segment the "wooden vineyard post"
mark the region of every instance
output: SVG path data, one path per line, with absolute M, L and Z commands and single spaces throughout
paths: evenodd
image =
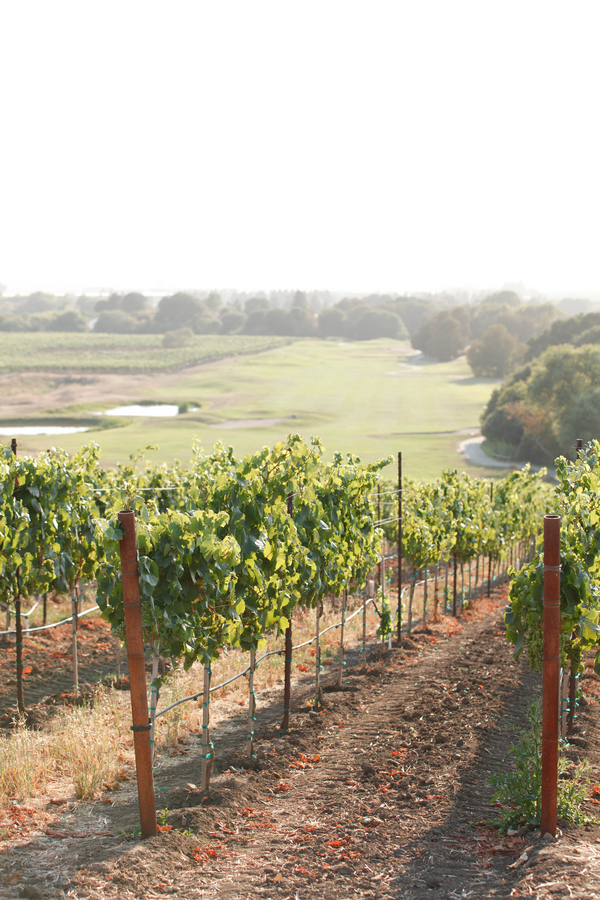
M 17 705 L 18 715 L 24 715 L 25 709 L 23 689 L 23 641 L 21 611 L 20 580 L 20 566 L 17 570 L 17 595 L 15 601 L 16 661 Z M 11 450 L 15 457 L 17 456 L 17 441 L 13 438 L 11 441 Z M 15 477 L 14 497 L 19 487 L 18 478 Z M 10 622 L 10 613 L 8 613 L 7 618 Z
M 78 624 L 78 604 L 77 583 L 75 583 L 73 590 L 73 595 L 71 603 L 72 611 L 72 644 L 73 666 L 73 688 L 74 698 L 77 699 L 79 693 L 78 672 L 78 640 L 77 636 Z
M 47 593 L 43 593 L 43 620 L 42 624 L 45 625 L 47 624 Z
M 402 606 L 401 602 L 402 582 L 402 554 L 403 550 L 402 541 L 402 454 L 400 451 L 398 454 L 398 546 L 397 550 L 398 556 L 398 575 L 397 579 L 398 603 L 398 618 L 397 637 L 400 642 L 402 633 Z
M 150 736 L 142 622 L 134 511 L 119 511 L 118 519 L 125 532 L 120 544 L 123 597 L 132 715 L 132 726 L 135 756 L 141 831 L 142 837 L 149 837 L 157 834 L 157 829 Z
M 422 631 L 424 634 L 426 631 L 426 613 L 427 609 L 428 589 L 428 567 L 425 567 L 424 572 L 424 583 L 423 606 Z
M 202 724 L 202 744 L 201 787 L 203 791 L 208 791 L 210 784 L 210 779 L 212 771 L 212 764 L 213 756 L 209 728 L 210 714 L 209 710 L 210 700 L 211 667 L 204 665 L 203 699 Z
M 285 631 L 284 648 L 284 710 L 281 730 L 286 734 L 289 730 L 289 725 L 291 702 L 291 682 L 293 643 L 291 612 L 290 617 L 289 624 Z M 291 516 L 293 511 L 293 496 L 290 492 L 287 497 L 287 514 Z
M 544 557 L 543 642 L 543 699 L 542 722 L 542 766 L 541 831 L 542 836 L 548 833 L 555 837 L 557 825 L 558 743 L 559 739 L 559 650 L 561 624 L 560 601 L 560 516 L 548 515 L 544 517 Z
M 254 682 L 256 651 L 253 646 L 250 651 L 250 663 L 248 677 L 249 698 L 248 727 L 249 757 L 252 758 L 255 756 L 254 749 L 254 723 L 256 719 L 256 703 L 254 687 Z
M 342 609 L 342 616 L 340 632 L 340 652 L 339 667 L 337 683 L 340 688 L 343 682 L 343 667 L 345 663 L 344 658 L 344 634 L 348 594 L 347 590 L 343 590 Z

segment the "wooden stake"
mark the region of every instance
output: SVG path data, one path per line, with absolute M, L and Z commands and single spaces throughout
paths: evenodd
M 119 512 L 118 519 L 125 532 L 120 545 L 124 613 L 129 671 L 130 691 L 133 724 L 131 728 L 133 733 L 142 838 L 156 835 L 157 829 L 151 751 L 146 678 L 145 673 L 144 645 L 138 572 L 135 518 L 133 511 L 128 510 Z

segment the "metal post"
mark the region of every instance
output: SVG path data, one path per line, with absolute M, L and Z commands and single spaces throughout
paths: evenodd
M 345 665 L 344 656 L 344 634 L 348 594 L 347 590 L 344 590 L 342 600 L 342 616 L 340 634 L 340 650 L 339 667 L 337 684 L 341 688 L 343 681 L 343 666 Z
M 154 762 L 156 733 L 156 714 L 159 697 L 159 691 L 156 683 L 158 678 L 159 656 L 157 652 L 157 643 L 155 640 L 152 655 L 152 678 L 150 686 L 150 708 L 149 712 L 151 728 L 150 731 L 150 740 L 153 760 Z
M 72 644 L 73 666 L 73 681 L 74 685 L 73 690 L 75 699 L 77 699 L 79 691 L 78 676 L 78 642 L 77 638 L 78 622 L 78 607 L 77 584 L 75 584 L 74 591 L 71 603 L 72 609 Z
M 315 687 L 316 693 L 314 705 L 316 709 L 320 708 L 322 704 L 321 681 L 321 657 L 320 634 L 320 620 L 322 613 L 322 603 L 318 602 L 316 610 L 316 628 L 315 681 Z
M 284 711 L 282 725 L 282 731 L 286 733 L 289 731 L 289 725 L 291 701 L 291 682 L 293 642 L 291 612 L 290 617 L 289 624 L 285 631 L 284 658 Z M 290 492 L 287 497 L 287 512 L 291 517 L 293 510 L 293 496 Z
M 559 738 L 558 710 L 559 706 L 559 647 L 561 624 L 560 601 L 560 516 L 548 515 L 544 517 L 544 553 L 543 648 L 543 702 L 542 725 L 542 785 L 541 808 L 541 834 L 556 835 L 557 821 L 558 744 Z
M 256 718 L 255 714 L 256 710 L 256 704 L 254 688 L 255 661 L 256 657 L 256 651 L 253 646 L 250 651 L 250 663 L 248 677 L 249 703 L 248 718 L 248 725 L 249 757 L 252 758 L 255 756 L 254 749 L 254 723 Z
M 23 688 L 23 641 L 21 611 L 20 582 L 20 565 L 17 569 L 17 595 L 15 601 L 15 619 L 16 641 L 16 671 L 17 693 L 17 708 L 20 715 L 24 714 L 25 710 Z M 11 450 L 14 456 L 17 457 L 17 441 L 13 438 L 11 441 Z M 15 484 L 13 496 L 15 496 L 19 486 L 18 477 L 15 477 Z
M 398 454 L 398 577 L 397 581 L 398 587 L 398 628 L 397 630 L 398 640 L 401 640 L 402 632 L 402 613 L 401 596 L 402 574 L 402 554 L 403 550 L 402 541 L 402 454 L 400 451 Z
M 488 556 L 488 579 L 487 596 L 489 597 L 491 593 L 491 576 L 492 556 L 491 552 Z M 493 499 L 493 481 L 490 484 L 490 506 L 492 505 Z
M 455 618 L 456 614 L 457 596 L 457 558 L 454 554 L 453 561 L 454 559 L 453 596 L 453 601 L 452 614 Z
M 133 724 L 131 728 L 133 733 L 142 838 L 157 834 L 157 827 L 153 777 L 144 653 L 144 647 L 140 597 L 134 511 L 119 511 L 118 518 L 125 532 L 120 545 L 124 613 L 129 671 L 130 691 Z
M 201 787 L 203 791 L 208 791 L 210 784 L 213 757 L 212 750 L 212 745 L 210 741 L 209 722 L 210 689 L 211 673 L 211 667 L 204 665 L 203 699 L 202 726 L 202 745 L 201 782 Z
M 572 662 L 570 669 L 569 686 L 568 717 L 567 715 L 567 735 L 572 737 L 574 730 L 574 725 L 576 714 L 577 675 Z M 580 458 L 583 447 L 583 439 L 577 439 L 576 446 L 577 457 Z M 573 637 L 577 636 L 574 633 Z

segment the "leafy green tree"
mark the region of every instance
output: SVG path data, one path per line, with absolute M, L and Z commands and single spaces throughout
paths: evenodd
M 456 310 L 450 311 L 444 310 L 424 320 L 420 329 L 411 339 L 412 347 L 420 350 L 428 356 L 441 361 L 448 361 L 455 358 L 461 353 L 468 341 L 468 329 L 463 317 L 456 315 Z
M 226 308 L 220 313 L 220 331 L 224 334 L 229 334 L 241 331 L 247 320 L 247 316 L 241 310 Z
M 66 332 L 85 332 L 89 331 L 87 319 L 77 310 L 71 309 L 60 314 L 50 321 L 48 325 L 48 330 Z
M 163 332 L 180 327 L 193 327 L 194 319 L 198 316 L 207 316 L 208 310 L 204 303 L 195 296 L 182 292 L 169 296 L 163 297 L 159 303 L 154 320 L 155 330 Z
M 268 310 L 270 307 L 269 301 L 263 297 L 254 297 L 247 300 L 244 305 L 244 310 L 248 316 L 258 310 Z
M 473 341 L 467 351 L 467 360 L 474 374 L 479 377 L 490 377 L 497 378 L 504 377 L 512 366 L 512 362 L 517 351 L 517 341 L 501 323 L 490 326 L 484 333 L 482 339 Z
M 407 338 L 408 334 L 401 319 L 393 312 L 375 307 L 366 309 L 357 321 L 354 330 L 354 337 L 359 340 L 367 340 L 379 338 L 402 339 Z
M 337 306 L 333 306 L 323 310 L 319 315 L 318 322 L 319 334 L 324 337 L 342 337 L 346 335 L 346 317 L 343 310 Z
M 120 309 L 129 314 L 135 314 L 144 311 L 147 305 L 147 298 L 142 294 L 137 292 L 133 292 L 127 294 L 123 297 L 119 306 Z
M 529 361 L 538 357 L 551 346 L 556 345 L 573 343 L 584 332 L 593 327 L 600 325 L 600 312 L 589 313 L 555 321 L 548 329 L 538 336 L 529 340 L 525 356 L 525 361 Z
M 94 332 L 99 333 L 124 334 L 135 333 L 139 327 L 139 321 L 135 318 L 122 310 L 118 309 L 110 309 L 101 311 L 94 325 Z

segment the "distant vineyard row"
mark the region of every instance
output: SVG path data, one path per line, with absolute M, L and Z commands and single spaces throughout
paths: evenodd
M 270 336 L 232 335 L 207 335 L 191 336 L 182 346 L 164 347 L 162 334 L 134 335 L 32 332 L 19 334 L 16 341 L 14 334 L 0 332 L 0 371 L 48 371 L 76 369 L 80 371 L 146 371 L 176 368 L 226 356 L 257 353 L 288 344 L 293 338 Z

